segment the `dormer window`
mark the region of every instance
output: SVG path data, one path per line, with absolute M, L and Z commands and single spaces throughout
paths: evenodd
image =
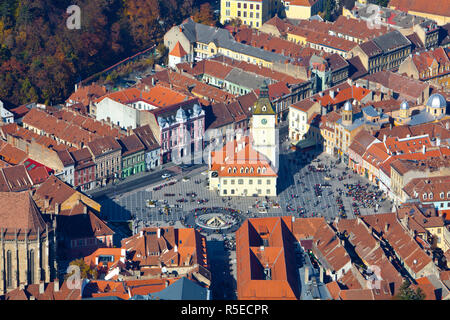
M 430 200 L 433 199 L 433 194 L 431 193 L 430 192 L 429 197 Z
M 263 112 L 266 112 L 266 108 L 267 110 L 266 106 L 263 106 L 262 109 Z
M 423 199 L 426 200 L 427 199 L 427 195 L 425 192 L 423 195 Z

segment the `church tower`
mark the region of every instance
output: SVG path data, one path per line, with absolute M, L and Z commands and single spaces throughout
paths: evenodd
M 272 167 L 275 168 L 278 166 L 278 133 L 275 127 L 276 121 L 276 114 L 269 99 L 268 88 L 267 84 L 265 83 L 260 89 L 260 94 L 259 98 L 255 103 L 252 110 L 251 130 L 251 134 L 253 138 L 253 148 L 265 156 L 270 160 Z
M 353 122 L 353 115 L 352 104 L 348 100 L 344 105 L 344 107 L 342 113 L 342 124 L 345 126 L 350 126 Z

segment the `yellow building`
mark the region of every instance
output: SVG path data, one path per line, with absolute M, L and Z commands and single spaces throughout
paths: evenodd
M 438 25 L 444 25 L 450 22 L 450 7 L 447 0 L 437 0 L 433 1 L 421 0 L 390 0 L 388 7 L 392 9 L 403 10 L 410 14 L 426 18 L 436 21 Z
M 245 25 L 255 28 L 259 28 L 266 21 L 270 19 L 272 15 L 271 8 L 271 0 L 256 0 L 252 1 L 244 0 L 221 0 L 220 15 L 220 22 L 224 24 L 231 21 L 231 20 L 238 19 Z
M 320 12 L 323 12 L 324 8 L 324 0 L 284 0 L 284 11 L 287 19 L 293 19 L 297 20 L 302 19 L 308 19 L 312 16 L 316 15 Z

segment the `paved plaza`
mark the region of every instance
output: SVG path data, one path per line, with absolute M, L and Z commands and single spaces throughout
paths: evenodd
M 161 181 L 112 198 L 106 197 L 98 201 L 102 204 L 105 219 L 111 221 L 128 221 L 133 220 L 142 226 L 151 225 L 155 223 L 173 223 L 185 219 L 191 211 L 197 208 L 229 208 L 239 210 L 244 217 L 264 217 L 290 215 L 298 217 L 323 217 L 330 221 L 340 214 L 336 203 L 337 189 L 345 189 L 344 184 L 347 183 L 364 185 L 368 183 L 366 179 L 350 172 L 342 182 L 335 177 L 345 172 L 345 165 L 341 163 L 336 165 L 328 172 L 309 171 L 308 167 L 320 164 L 327 167 L 336 162 L 334 158 L 324 153 L 318 155 L 312 152 L 302 154 L 291 152 L 280 155 L 279 179 L 277 188 L 279 193 L 277 198 L 255 197 L 220 197 L 217 193 L 207 189 L 207 181 L 206 166 L 201 167 L 184 174 L 175 175 L 165 181 Z M 352 198 L 343 195 L 342 200 L 348 218 L 354 218 L 352 203 Z M 391 202 L 387 200 L 380 203 L 378 213 L 391 212 Z M 328 184 L 332 186 L 322 189 L 321 198 L 315 195 L 314 188 L 316 184 Z M 358 207 L 362 216 L 375 213 L 373 208 Z M 148 200 L 155 201 L 154 207 L 148 207 Z M 163 184 L 167 185 L 155 191 L 154 187 Z M 325 176 L 330 174 L 334 177 L 326 181 Z M 177 181 L 171 185 L 168 185 L 170 181 Z M 374 186 L 370 187 L 375 190 Z

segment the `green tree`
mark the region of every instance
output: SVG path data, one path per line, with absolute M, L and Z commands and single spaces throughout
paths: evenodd
M 372 2 L 378 5 L 383 7 L 387 7 L 387 6 L 389 2 L 389 0 L 375 0 Z
M 326 0 L 325 5 L 325 7 L 323 19 L 327 21 L 331 21 L 332 19 L 332 15 L 333 11 L 336 6 L 336 4 L 335 0 Z
M 78 266 L 80 269 L 80 277 L 83 279 L 97 279 L 98 274 L 96 268 L 92 268 L 88 265 L 85 262 L 83 258 L 82 258 L 71 261 L 69 264 L 70 265 Z M 75 271 L 73 272 L 65 275 L 65 279 L 66 279 L 75 273 Z
M 193 19 L 195 22 L 204 24 L 209 25 L 213 25 L 217 24 L 213 16 L 213 11 L 210 4 L 209 3 L 205 3 L 200 6 L 200 9 L 195 10 L 194 14 L 193 15 Z
M 398 300 L 424 300 L 426 296 L 422 289 L 420 287 L 415 290 L 413 290 L 410 286 L 412 285 L 411 284 L 408 280 L 404 281 L 399 289 L 399 292 L 395 298 Z

